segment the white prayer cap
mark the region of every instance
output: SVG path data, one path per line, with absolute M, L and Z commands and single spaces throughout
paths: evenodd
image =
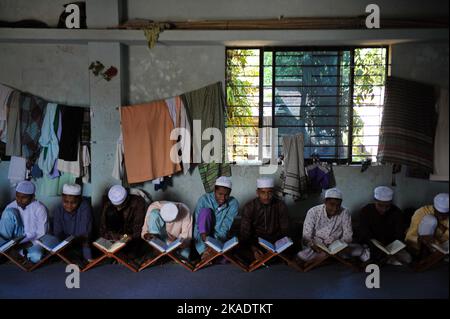
M 258 178 L 257 181 L 257 188 L 274 188 L 274 179 L 272 178 Z
M 165 222 L 171 222 L 175 220 L 178 214 L 178 207 L 173 203 L 166 203 L 161 207 L 160 211 L 160 214 L 162 218 Z
M 35 193 L 35 186 L 32 182 L 28 181 L 22 181 L 20 182 L 19 182 L 15 189 L 17 193 L 18 192 L 24 194 L 31 195 Z
M 123 186 L 119 185 L 115 185 L 111 187 L 108 193 L 108 196 L 114 206 L 115 204 L 116 206 L 121 204 L 126 200 L 127 196 L 127 192 L 125 188 Z
M 231 189 L 232 187 L 232 185 L 231 178 L 226 176 L 222 176 L 218 178 L 215 183 L 215 186 L 219 186 L 226 187 Z
M 374 189 L 374 198 L 377 200 L 386 202 L 391 201 L 392 201 L 394 192 L 391 188 L 384 186 L 379 186 Z
M 441 213 L 448 213 L 449 211 L 449 194 L 447 193 L 440 193 L 434 197 L 434 208 Z
M 81 195 L 81 186 L 77 184 L 64 184 L 63 188 L 63 192 L 61 192 L 65 195 L 70 195 L 77 196 Z
M 341 200 L 343 199 L 343 195 L 341 191 L 339 189 L 335 188 L 331 188 L 331 189 L 326 190 L 325 195 L 326 200 L 328 198 L 341 199 Z

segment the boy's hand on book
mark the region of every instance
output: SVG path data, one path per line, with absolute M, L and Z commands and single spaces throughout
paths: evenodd
M 184 241 L 181 242 L 183 243 L 179 246 L 181 250 L 182 249 L 187 248 L 189 245 L 189 241 L 184 240 Z
M 127 241 L 131 240 L 131 236 L 127 235 L 129 234 L 125 234 L 121 236 L 119 240 L 127 242 Z
M 149 233 L 145 233 L 147 234 L 144 234 L 144 239 L 148 241 L 152 239 L 153 237 L 153 235 Z

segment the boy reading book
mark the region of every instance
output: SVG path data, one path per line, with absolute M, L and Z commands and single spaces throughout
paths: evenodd
M 170 246 L 173 242 L 179 241 L 180 243 L 174 248 L 180 248 L 179 252 L 181 256 L 187 260 L 189 260 L 190 254 L 190 250 L 189 246 L 192 238 L 192 227 L 193 217 L 188 207 L 183 203 L 163 201 L 155 201 L 148 207 L 141 233 L 141 238 L 147 241 L 157 238 L 162 242 Z
M 362 208 L 360 212 L 360 222 L 358 232 L 358 242 L 369 247 L 371 254 L 372 261 L 378 262 L 385 259 L 387 253 L 372 241 L 375 240 L 383 247 L 391 245 L 398 247 L 402 246 L 398 242 L 403 241 L 405 232 L 402 212 L 398 207 L 393 204 L 394 191 L 390 188 L 386 186 L 379 186 L 374 189 L 373 196 L 374 200 Z M 405 249 L 401 249 L 396 252 L 395 258 L 388 258 L 387 261 L 388 264 L 398 265 L 410 263 L 412 258 Z
M 246 203 L 243 210 L 242 215 L 240 232 L 239 236 L 240 246 L 238 253 L 240 259 L 249 264 L 264 257 L 264 252 L 259 248 L 261 247 L 258 243 L 258 238 L 263 238 L 269 242 L 275 242 L 284 237 L 288 236 L 289 226 L 288 210 L 286 205 L 282 200 L 278 199 L 274 196 L 274 178 L 258 178 L 256 184 L 256 198 Z

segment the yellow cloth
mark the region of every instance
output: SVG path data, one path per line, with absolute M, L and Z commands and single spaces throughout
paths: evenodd
M 418 228 L 420 223 L 424 216 L 429 215 L 435 215 L 435 211 L 433 205 L 429 205 L 420 208 L 415 212 L 411 220 L 411 223 L 406 235 L 405 242 L 406 240 L 407 244 L 413 248 L 418 250 L 420 247 L 418 240 Z M 435 240 L 442 243 L 449 240 L 449 232 L 448 228 L 449 226 L 449 222 L 448 218 L 444 220 L 438 220 L 438 225 L 435 232 L 434 236 Z M 444 225 L 446 229 L 445 232 L 440 228 Z

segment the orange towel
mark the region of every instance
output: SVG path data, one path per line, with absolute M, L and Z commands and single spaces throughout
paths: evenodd
M 121 107 L 121 116 L 124 148 L 125 166 L 129 183 L 137 183 L 155 179 L 156 178 L 171 175 L 181 170 L 181 166 L 172 162 L 170 158 L 170 151 L 172 147 L 177 141 L 170 141 L 170 134 L 174 126 L 166 105 L 164 100 L 148 103 Z

